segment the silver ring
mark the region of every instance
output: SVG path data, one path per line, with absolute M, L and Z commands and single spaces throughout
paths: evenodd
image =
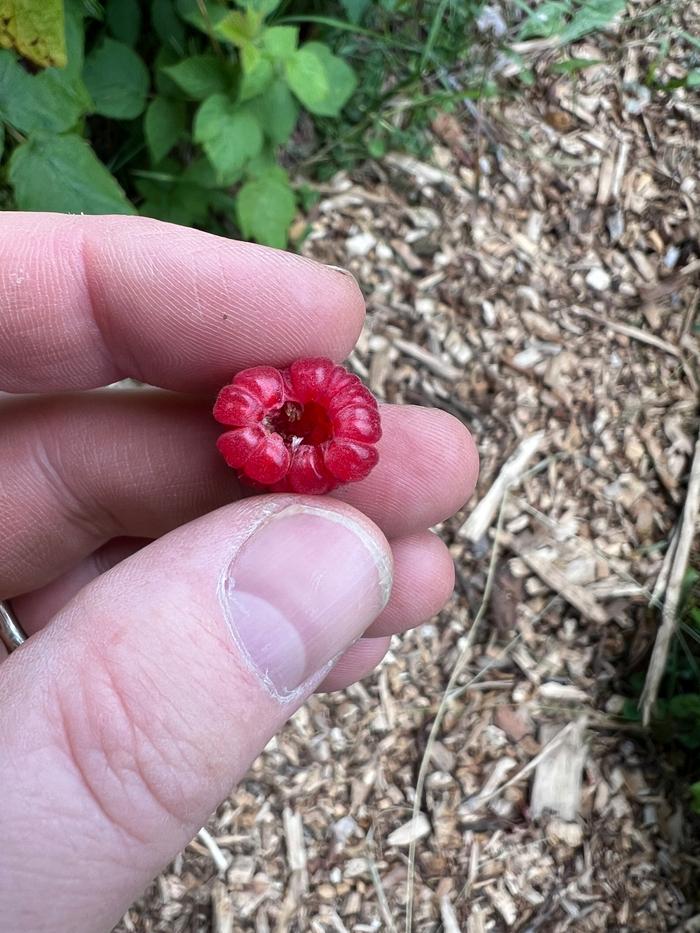
M 6 602 L 0 601 L 0 640 L 10 654 L 19 647 L 27 640 L 27 636 L 9 606 Z

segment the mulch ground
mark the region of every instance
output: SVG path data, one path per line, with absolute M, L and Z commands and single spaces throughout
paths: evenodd
M 660 38 L 645 28 L 576 47 L 576 56 L 608 60 L 573 79 L 550 75 L 548 46 L 522 49 L 534 58 L 537 82 L 528 96 L 438 118 L 430 165 L 395 153 L 323 188 L 303 251 L 319 260 L 351 268 L 368 298 L 369 320 L 350 363 L 382 399 L 443 407 L 468 424 L 478 442 L 482 466 L 477 496 L 440 529 L 459 570 L 456 594 L 441 616 L 398 640 L 376 674 L 342 693 L 312 698 L 257 760 L 247 779 L 116 929 L 132 931 L 296 931 L 369 933 L 404 929 L 409 875 L 413 889 L 413 929 L 422 933 L 501 931 L 700 931 L 698 819 L 688 816 L 687 784 L 639 725 L 622 716 L 629 676 L 645 670 L 659 619 L 649 606 L 680 511 L 698 426 L 700 262 L 700 104 L 688 91 L 649 95 L 639 81 Z M 682 69 L 671 49 L 658 78 L 671 81 Z M 700 21 L 696 6 L 684 4 L 685 29 Z

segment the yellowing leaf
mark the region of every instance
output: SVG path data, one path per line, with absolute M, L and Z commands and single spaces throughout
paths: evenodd
M 51 66 L 64 67 L 67 62 L 63 0 L 0 0 L 0 46 L 15 49 L 23 56 L 38 65 L 46 67 Z

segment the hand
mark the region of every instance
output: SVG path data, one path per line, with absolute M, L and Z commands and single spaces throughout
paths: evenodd
M 313 690 L 341 688 L 370 672 L 387 650 L 390 635 L 424 621 L 441 607 L 454 585 L 451 559 L 443 543 L 426 529 L 457 510 L 472 492 L 478 463 L 470 436 L 456 420 L 439 411 L 384 405 L 380 463 L 368 479 L 325 499 L 275 495 L 242 499 L 235 479 L 213 448 L 220 429 L 210 416 L 212 397 L 236 370 L 262 363 L 285 365 L 296 357 L 322 355 L 341 360 L 351 349 L 362 325 L 363 301 L 352 276 L 301 258 L 148 220 L 5 213 L 0 216 L 0 390 L 18 395 L 0 398 L 0 598 L 8 600 L 31 638 L 0 666 L 0 913 L 3 929 L 81 933 L 108 929 L 168 859 L 186 844 L 268 741 Z M 128 377 L 161 389 L 85 392 Z

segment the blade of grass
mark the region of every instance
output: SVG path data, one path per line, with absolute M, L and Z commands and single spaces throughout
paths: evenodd
M 441 0 L 435 12 L 421 59 L 419 69 L 422 72 L 428 60 L 431 56 L 435 44 L 442 24 L 442 20 L 449 0 Z
M 391 39 L 381 33 L 372 30 L 349 22 L 331 17 L 309 14 L 311 15 L 296 15 L 283 17 L 275 21 L 279 25 L 298 23 L 313 23 L 371 38 L 384 45 L 418 53 L 422 50 L 420 45 L 399 40 Z
M 682 630 L 679 630 L 677 634 L 678 640 L 685 655 L 688 665 L 692 671 L 698 683 L 700 683 L 700 669 L 696 660 L 685 638 Z

